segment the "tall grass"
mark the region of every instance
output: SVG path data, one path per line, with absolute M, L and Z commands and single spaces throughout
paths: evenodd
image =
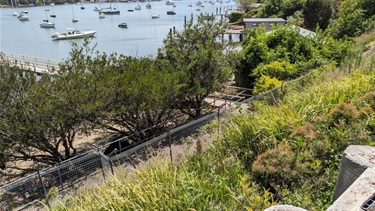
M 343 121 L 339 115 L 333 117 L 332 110 L 337 109 L 337 105 L 343 102 L 348 103 L 343 105 L 356 110 L 368 110 L 363 106 L 367 103 L 360 103 L 365 95 L 375 90 L 375 74 L 368 61 L 373 61 L 373 54 L 369 53 L 364 57 L 351 58 L 359 65 L 349 71 L 345 69 L 338 69 L 327 66 L 303 79 L 286 85 L 280 98 L 271 104 L 267 101 L 252 102 L 248 114 L 233 115 L 222 130 L 224 135 L 218 145 L 226 148 L 228 154 L 235 154 L 244 164 L 251 176 L 256 170 L 260 177 L 252 179 L 267 188 L 271 188 L 274 197 L 281 202 L 286 202 L 312 210 L 324 210 L 331 202 L 331 194 L 333 190 L 342 151 L 350 144 L 372 144 L 374 138 L 375 114 L 371 109 L 362 117 L 357 116 L 350 122 Z M 280 172 L 270 172 L 269 169 L 278 169 L 276 165 L 284 165 L 285 159 L 274 156 L 275 152 L 283 153 L 278 146 L 287 144 L 293 151 L 294 161 L 290 164 L 292 168 L 289 173 L 285 172 L 281 177 L 289 177 L 290 184 L 280 183 Z M 291 136 L 293 132 L 304 126 L 311 124 L 311 130 L 297 136 Z M 374 40 L 375 36 L 371 35 L 367 40 Z M 260 163 L 269 167 L 256 166 Z M 265 156 L 270 160 L 264 160 Z M 275 180 L 269 180 L 272 176 Z M 261 163 L 259 159 L 264 159 Z
M 106 183 L 93 189 L 89 189 L 80 194 L 72 197 L 51 210 L 164 210 L 243 210 L 247 207 L 257 207 L 263 209 L 271 205 L 270 200 L 270 196 L 265 192 L 264 197 L 258 193 L 258 189 L 261 191 L 255 184 L 249 184 L 243 171 L 240 163 L 234 160 L 221 161 L 226 166 L 218 167 L 212 159 L 198 156 L 191 158 L 179 165 L 174 165 L 169 162 L 158 159 L 141 170 L 136 169 L 132 175 L 122 175 L 114 176 Z M 252 196 L 250 201 L 248 196 Z

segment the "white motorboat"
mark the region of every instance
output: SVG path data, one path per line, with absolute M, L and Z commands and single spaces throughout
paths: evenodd
M 43 20 L 43 22 L 39 24 L 41 28 L 55 28 L 55 23 L 51 22 L 48 20 Z
M 146 6 L 146 9 L 151 9 L 151 4 L 149 2 Z
M 94 36 L 96 33 L 97 32 L 93 30 L 89 31 L 82 31 L 72 28 L 67 28 L 68 33 L 61 33 L 55 32 L 57 33 L 53 35 L 50 37 L 54 40 L 60 40 L 73 39 L 77 39 L 81 38 L 90 37 Z
M 29 21 L 29 16 L 27 14 L 23 13 L 21 13 L 17 18 L 21 21 Z
M 155 19 L 160 18 L 160 14 L 155 14 L 151 15 L 152 19 Z
M 98 12 L 102 9 L 101 7 L 97 7 L 97 6 L 92 10 Z
M 139 4 L 133 9 L 136 10 L 141 10 L 141 6 Z
M 99 13 L 99 18 L 102 19 L 100 18 L 105 18 L 106 16 L 104 13 L 100 12 Z

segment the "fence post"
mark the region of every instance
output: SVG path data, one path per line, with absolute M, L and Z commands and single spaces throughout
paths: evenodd
M 220 134 L 220 109 L 222 108 L 222 104 L 218 109 L 217 120 L 218 118 L 218 137 Z
M 62 178 L 60 168 L 59 166 L 58 170 L 58 174 L 61 185 L 62 189 L 64 189 Z
M 100 153 L 100 149 L 97 145 L 93 144 L 92 144 L 97 150 L 99 152 L 97 152 L 100 165 L 101 169 L 102 167 L 102 172 L 104 180 L 106 180 L 104 171 L 104 167 L 102 162 L 102 158 Z
M 39 169 L 39 162 L 35 163 L 37 164 L 37 169 L 38 177 L 43 189 L 46 200 L 47 205 L 50 209 L 50 205 L 49 203 L 46 189 L 41 176 Z
M 114 174 L 113 166 L 112 161 L 110 157 L 107 158 L 109 158 L 109 162 L 111 170 L 111 173 Z
M 168 137 L 170 152 L 170 156 L 171 162 L 173 162 L 172 147 L 171 137 L 170 134 L 170 129 L 168 132 Z

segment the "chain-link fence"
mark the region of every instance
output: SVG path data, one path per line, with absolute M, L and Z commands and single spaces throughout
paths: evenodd
M 15 207 L 43 197 L 47 197 L 49 190 L 54 187 L 58 188 L 60 190 L 70 187 L 82 179 L 86 179 L 91 176 L 100 172 L 103 172 L 103 178 L 109 172 L 113 171 L 109 158 L 100 152 L 92 150 L 70 159 L 57 164 L 55 166 L 43 169 L 25 177 L 17 180 L 1 187 L 0 186 L 1 207 L 5 209 Z

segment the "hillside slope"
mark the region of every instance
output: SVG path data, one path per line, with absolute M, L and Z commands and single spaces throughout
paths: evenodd
M 375 65 L 373 41 L 375 36 L 371 34 L 358 39 L 357 47 L 340 68 L 329 65 L 323 67 L 304 78 L 287 83 L 283 88 L 259 101 L 250 102 L 248 110 L 241 108 L 230 114 L 219 125 L 216 121 L 203 129 L 220 135 L 207 150 L 203 151 L 201 147 L 203 139 L 197 142 L 196 153 L 177 164 L 162 160 L 157 160 L 128 175 L 118 175 L 103 185 L 87 190 L 72 197 L 52 210 L 262 210 L 276 203 L 289 204 L 311 210 L 324 210 L 330 205 L 342 152 L 350 144 L 375 145 L 375 139 Z

